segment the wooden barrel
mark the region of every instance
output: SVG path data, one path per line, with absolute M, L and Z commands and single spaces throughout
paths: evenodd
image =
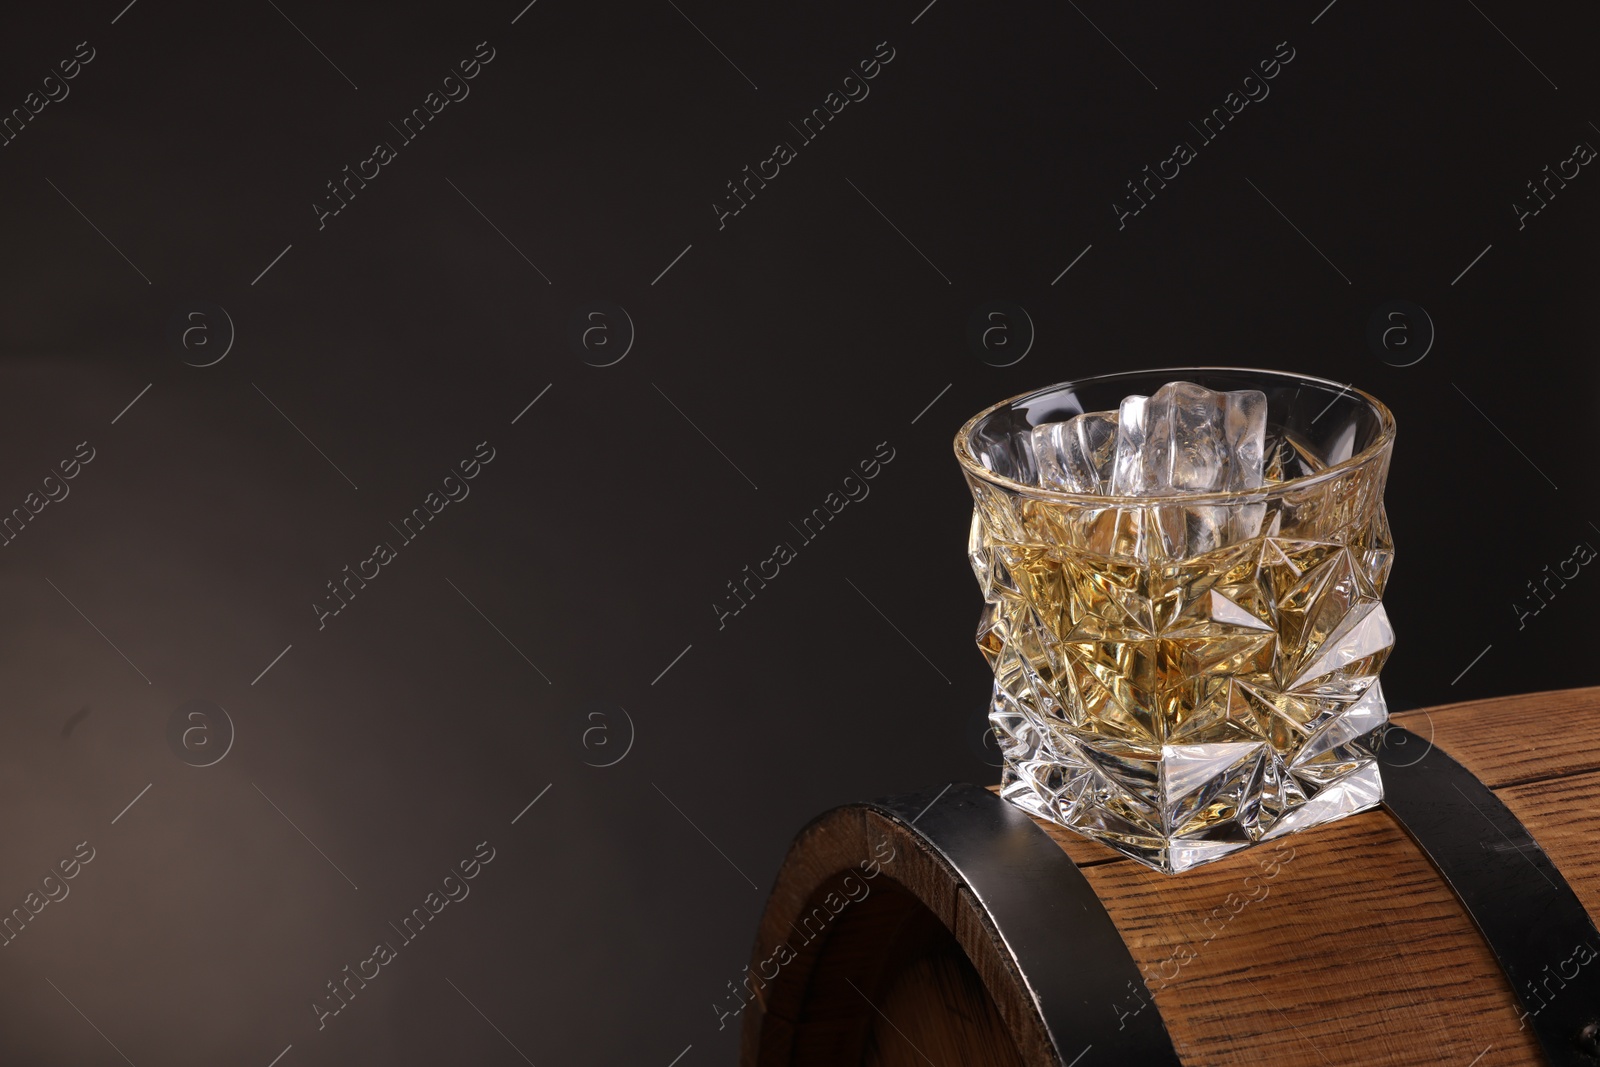
M 745 1067 L 1053 1065 L 1425 1065 L 1600 1064 L 1600 939 L 1590 918 L 1600 910 L 1600 687 L 1480 701 L 1397 715 L 1380 754 L 1386 805 L 1172 877 L 1154 872 L 1096 843 L 1029 816 L 974 786 L 937 787 L 914 797 L 841 807 L 818 818 L 796 837 L 769 898 L 745 980 L 741 1062 Z

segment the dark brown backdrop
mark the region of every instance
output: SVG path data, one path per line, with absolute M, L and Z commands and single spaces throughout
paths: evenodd
M 35 108 L 0 150 L 0 510 L 39 508 L 0 551 L 0 909 L 39 909 L 0 953 L 0 1061 L 53 1064 L 731 1063 L 738 1017 L 725 1018 L 766 889 L 792 831 L 835 802 L 997 774 L 980 738 L 988 678 L 971 638 L 980 600 L 963 556 L 969 503 L 948 445 L 960 421 L 991 401 L 1074 375 L 1173 363 L 1261 364 L 1349 381 L 1388 400 L 1401 425 L 1388 501 L 1399 555 L 1388 603 L 1401 639 L 1384 681 L 1400 706 L 1593 682 L 1592 575 L 1549 587 L 1538 614 L 1526 587 L 1600 537 L 1593 458 L 1595 256 L 1600 187 L 1574 146 L 1597 143 L 1592 11 L 1507 3 L 1164 6 L 821 3 L 779 10 L 700 0 L 343 6 L 265 0 L 229 5 L 114 0 L 8 13 L 0 42 L 0 108 Z M 894 458 L 809 544 L 791 529 L 881 445 Z M 495 855 L 409 944 L 395 926 L 483 842 Z M 782 540 L 798 553 L 736 616 L 715 607 Z M 1113 207 L 1182 140 L 1196 152 L 1135 216 Z M 795 153 L 735 216 L 725 187 L 782 142 Z M 377 975 L 320 1028 L 316 1004 L 346 965 Z M 373 576 L 335 616 L 327 585 L 348 566 Z M 335 216 L 326 186 L 348 167 L 371 176 Z M 836 89 L 838 112 L 809 143 L 795 127 Z M 1193 129 L 1233 91 L 1237 112 L 1212 142 Z M 42 880 L 83 841 L 95 855 L 69 882 Z M 410 543 L 392 526 L 453 492 Z M 469 482 L 444 480 L 484 442 L 494 455 Z M 433 91 L 438 109 L 408 141 L 397 128 Z M 1530 197 L 1546 166 L 1571 176 Z M 58 477 L 85 441 L 94 459 Z

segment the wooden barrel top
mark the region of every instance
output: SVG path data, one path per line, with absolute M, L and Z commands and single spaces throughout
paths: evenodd
M 1449 886 L 1393 818 L 1380 808 L 1236 854 L 1176 877 L 1160 874 L 1054 824 L 1035 820 L 1087 876 L 1138 964 L 1154 1006 L 1132 993 L 1108 1012 L 1159 1011 L 1184 1063 L 1226 1067 L 1265 1064 L 1496 1066 L 1544 1063 L 1501 968 Z M 1395 715 L 1393 721 L 1445 751 L 1495 791 L 1550 856 L 1592 917 L 1600 912 L 1600 687 L 1469 702 Z M 1037 1036 L 1017 1025 L 1029 1006 L 1007 1004 L 1006 975 L 977 935 L 960 927 L 971 919 L 956 900 L 947 919 L 1026 1055 L 1037 1049 Z M 784 900 L 781 878 L 758 937 L 757 955 L 784 936 L 784 927 L 808 902 Z M 889 820 L 862 829 L 880 838 Z

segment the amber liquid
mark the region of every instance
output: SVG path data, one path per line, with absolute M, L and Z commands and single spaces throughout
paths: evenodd
M 1375 678 L 1394 640 L 1379 599 L 1392 555 L 1380 507 L 1337 541 L 1259 535 L 1236 540 L 1240 521 L 1262 529 L 1265 514 L 1195 514 L 1195 509 L 1150 506 L 1089 509 L 1025 500 L 1016 539 L 996 539 L 980 515 L 974 523 L 973 560 L 989 604 L 977 637 L 997 676 L 993 719 L 1008 763 L 1008 795 L 1026 788 L 1056 810 L 1052 817 L 1131 848 L 1181 836 L 1259 838 L 1279 819 L 1357 767 L 1364 754 L 1348 745 L 1350 730 L 1383 712 Z M 1196 544 L 1219 540 L 1224 546 L 1184 557 Z

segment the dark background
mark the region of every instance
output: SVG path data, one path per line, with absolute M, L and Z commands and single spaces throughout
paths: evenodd
M 84 40 L 95 57 L 0 153 L 0 513 L 9 513 L 85 440 L 96 458 L 0 552 L 0 912 L 16 907 L 85 839 L 96 856 L 0 955 L 0 1060 L 7 1064 L 732 1063 L 740 1018 L 720 1021 L 790 835 L 827 806 L 954 780 L 997 780 L 981 731 L 989 678 L 971 639 L 980 601 L 964 555 L 970 502 L 949 447 L 958 424 L 992 401 L 1073 376 L 1169 364 L 1253 364 L 1349 381 L 1389 402 L 1401 427 L 1387 499 L 1399 556 L 1387 600 L 1400 640 L 1384 678 L 1394 703 L 1430 704 L 1591 683 L 1595 627 L 1586 572 L 1533 615 L 1526 589 L 1596 530 L 1594 305 L 1600 181 L 1587 167 L 1519 230 L 1513 202 L 1596 129 L 1593 7 L 1494 3 L 1141 5 L 815 4 L 757 8 L 712 0 L 586 5 L 560 1 L 352 7 L 111 1 L 8 13 L 0 42 L 0 109 L 16 108 Z M 885 40 L 895 55 L 855 102 L 720 231 L 712 203 Z M 1197 158 L 1120 230 L 1112 203 L 1285 40 L 1295 57 Z M 320 1032 L 312 1004 L 484 840 L 496 858 Z M 494 60 L 322 230 L 311 205 L 483 41 Z M 496 457 L 412 544 L 390 530 L 484 440 Z M 811 545 L 790 530 L 883 442 L 895 458 Z M 312 603 L 385 539 L 399 556 L 321 629 Z M 782 540 L 799 556 L 719 630 L 716 602 Z M 175 709 L 194 699 L 221 706 L 190 745 L 168 741 Z M 1369 320 L 1398 298 L 1413 309 L 1387 347 L 1368 344 Z M 994 301 L 1009 308 L 987 347 L 968 342 L 973 316 Z M 574 341 L 573 321 L 595 300 L 611 305 L 591 346 Z

